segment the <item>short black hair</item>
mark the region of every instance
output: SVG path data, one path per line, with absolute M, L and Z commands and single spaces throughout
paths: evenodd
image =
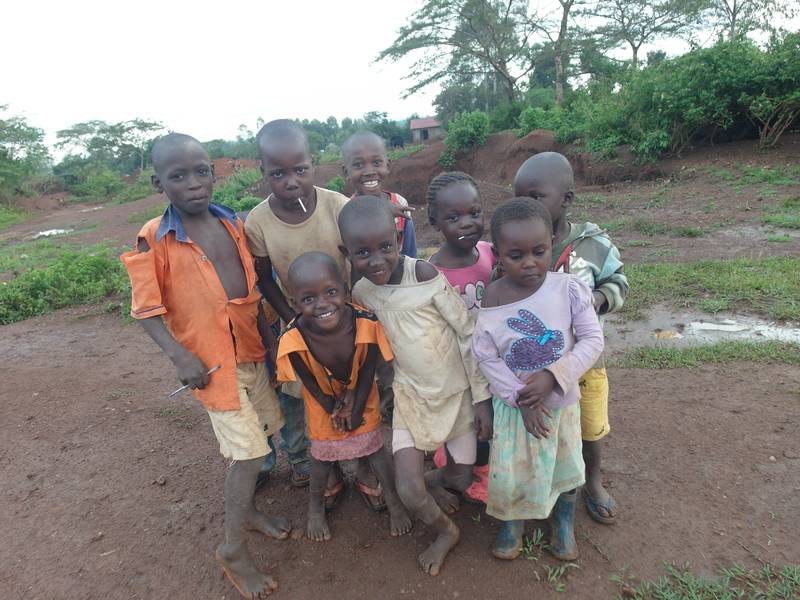
M 480 201 L 480 192 L 476 182 L 469 174 L 458 171 L 446 172 L 441 173 L 432 179 L 428 187 L 426 196 L 428 219 L 431 224 L 435 223 L 436 210 L 438 210 L 437 197 L 439 192 L 451 185 L 457 183 L 466 182 L 473 186 Z
M 259 150 L 271 141 L 277 138 L 295 137 L 301 139 L 310 151 L 307 134 L 303 127 L 295 121 L 288 119 L 278 119 L 269 122 L 262 126 L 256 136 L 256 143 Z
M 157 139 L 153 145 L 151 152 L 151 163 L 157 173 L 159 171 L 159 167 L 167 154 L 180 146 L 184 146 L 190 144 L 196 144 L 202 147 L 202 144 L 195 138 L 186 134 L 178 133 L 170 133 Z
M 320 265 L 331 270 L 336 277 L 344 283 L 342 273 L 336 261 L 327 253 L 316 251 L 310 251 L 301 255 L 290 263 L 287 275 L 291 287 L 291 282 L 296 276 L 299 270 L 306 266 L 313 265 Z
M 360 195 L 352 199 L 346 203 L 340 212 L 337 221 L 340 232 L 340 235 L 345 245 L 348 234 L 356 223 L 365 221 L 371 219 L 377 220 L 386 219 L 387 224 L 394 230 L 395 226 L 394 222 L 394 218 L 388 201 L 383 198 L 366 195 Z
M 373 140 L 379 143 L 383 149 L 385 154 L 386 150 L 385 140 L 380 135 L 368 130 L 359 130 L 348 137 L 341 145 L 341 150 L 344 160 L 346 158 L 350 148 L 353 145 L 358 141 L 365 139 Z
M 491 235 L 493 244 L 497 246 L 499 239 L 502 226 L 509 222 L 516 221 L 522 221 L 530 219 L 538 219 L 544 222 L 549 231 L 553 231 L 552 221 L 550 213 L 541 201 L 527 197 L 515 197 L 501 203 L 495 210 L 491 218 Z

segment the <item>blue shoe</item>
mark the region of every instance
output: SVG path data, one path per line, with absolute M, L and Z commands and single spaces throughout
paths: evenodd
M 503 560 L 514 560 L 520 555 L 523 546 L 524 520 L 502 521 L 492 553 L 496 558 Z
M 561 493 L 554 507 L 550 517 L 551 535 L 549 548 L 551 553 L 559 560 L 570 561 L 578 559 L 578 549 L 574 533 L 574 521 L 577 490 Z

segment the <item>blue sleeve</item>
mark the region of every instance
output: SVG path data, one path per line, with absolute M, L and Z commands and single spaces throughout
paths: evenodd
M 402 254 L 412 258 L 417 258 L 417 249 L 415 229 L 412 219 L 406 217 L 403 232 L 403 245 L 401 250 Z

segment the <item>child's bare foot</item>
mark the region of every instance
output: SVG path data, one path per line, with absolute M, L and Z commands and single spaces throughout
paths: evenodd
M 419 555 L 418 560 L 424 572 L 434 576 L 438 575 L 445 558 L 449 552 L 458 542 L 460 538 L 460 529 L 447 517 L 443 515 L 444 519 L 444 528 L 439 533 L 437 537 L 434 541 L 424 552 Z
M 390 530 L 392 536 L 396 537 L 404 535 L 410 532 L 412 528 L 412 522 L 407 512 L 401 504 L 400 506 L 389 508 L 390 518 Z
M 323 541 L 327 541 L 331 539 L 331 535 L 325 514 L 324 505 L 322 506 L 309 507 L 307 527 L 307 536 L 310 540 L 319 542 Z
M 454 514 L 459 509 L 460 505 L 458 497 L 454 494 L 450 492 L 443 487 L 436 485 L 429 485 L 427 489 L 437 504 L 446 515 Z
M 253 510 L 248 517 L 247 526 L 249 530 L 257 531 L 269 537 L 281 540 L 288 538 L 292 528 L 291 524 L 288 519 L 281 517 L 270 517 L 257 510 Z
M 277 582 L 271 577 L 261 572 L 257 568 L 244 543 L 234 546 L 222 544 L 216 549 L 216 557 L 217 561 L 231 582 L 244 597 L 250 600 L 265 598 L 278 588 Z

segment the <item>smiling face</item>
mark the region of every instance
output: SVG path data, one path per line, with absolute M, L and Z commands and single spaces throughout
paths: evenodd
M 400 255 L 398 243 L 398 233 L 391 218 L 391 214 L 386 215 L 366 216 L 354 223 L 348 224 L 347 229 L 342 231 L 343 243 L 343 249 L 356 272 L 376 285 L 384 285 L 388 283 L 395 271 L 400 265 Z
M 313 172 L 312 161 L 307 142 L 301 134 L 290 134 L 279 137 L 274 137 L 263 140 L 259 145 L 262 172 L 270 185 L 274 196 L 284 202 L 297 201 L 298 198 L 306 201 L 313 195 Z
M 290 271 L 289 281 L 295 304 L 302 317 L 304 324 L 313 330 L 320 332 L 328 332 L 335 331 L 341 326 L 347 296 L 345 285 L 340 274 L 330 264 L 320 261 L 310 261 L 297 268 Z
M 465 249 L 474 248 L 484 233 L 484 215 L 480 198 L 478 192 L 470 182 L 463 181 L 451 184 L 438 192 L 436 196 L 436 214 L 431 220 L 434 227 L 442 233 L 448 243 L 452 246 Z
M 519 287 L 528 289 L 532 292 L 539 288 L 544 281 L 550 266 L 552 251 L 553 232 L 543 220 L 536 218 L 508 221 L 501 226 L 499 237 L 496 244 L 498 257 L 506 276 Z
M 153 185 L 160 192 L 164 192 L 171 203 L 181 214 L 192 216 L 200 214 L 207 210 L 212 197 L 214 176 L 210 159 L 204 148 L 195 140 L 166 145 L 159 153 L 156 167 L 156 173 L 152 178 Z
M 389 162 L 383 140 L 376 135 L 361 135 L 349 140 L 344 146 L 343 168 L 346 179 L 357 195 L 367 195 L 380 196 L 384 191 L 384 183 L 389 173 Z

